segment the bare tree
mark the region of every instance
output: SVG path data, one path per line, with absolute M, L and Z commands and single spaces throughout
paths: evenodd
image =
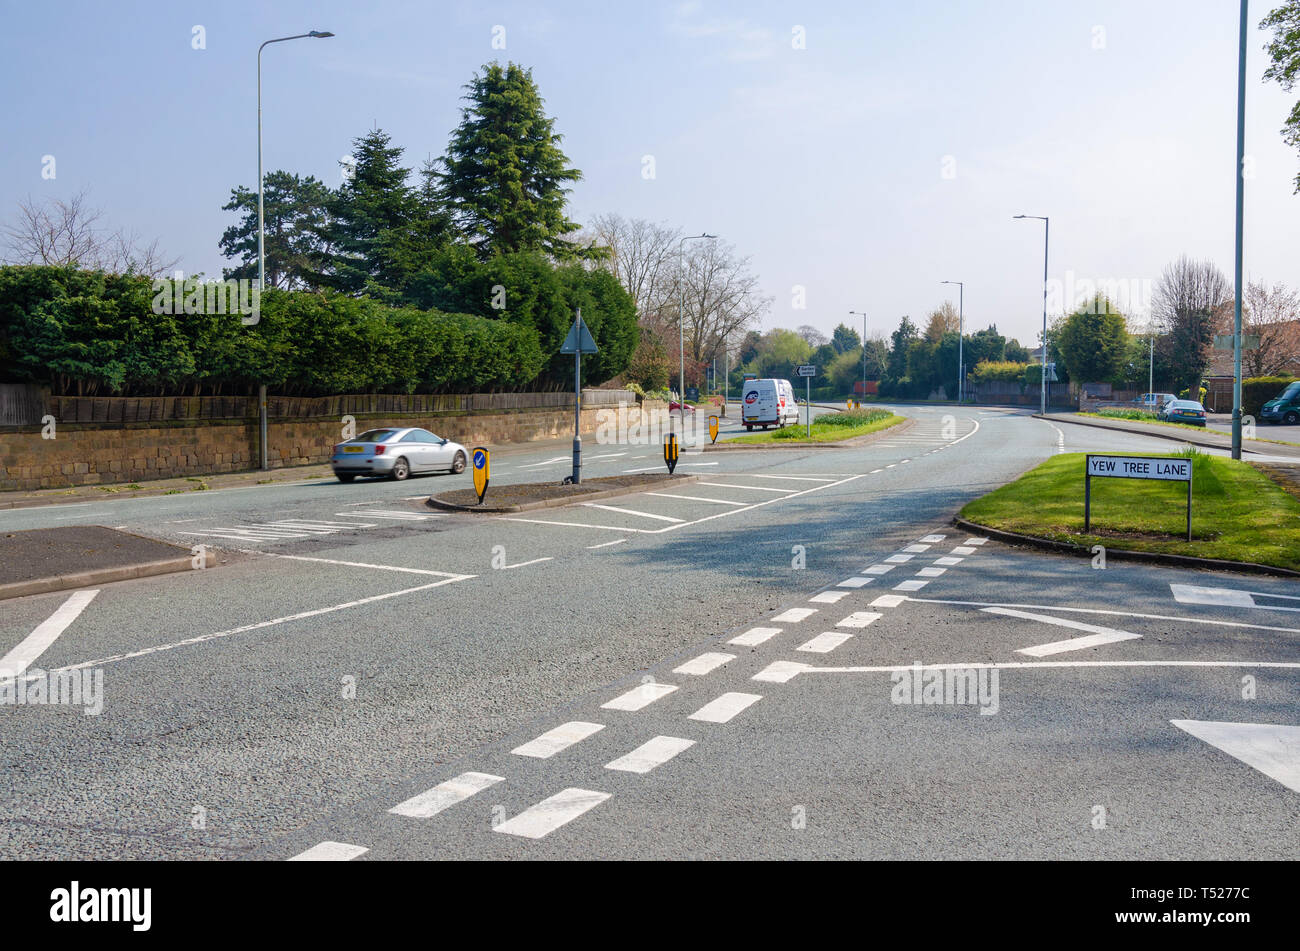
M 1269 285 L 1255 280 L 1247 285 L 1244 298 L 1243 327 L 1245 333 L 1260 336 L 1260 345 L 1258 349 L 1242 351 L 1243 375 L 1248 376 L 1270 376 L 1285 370 L 1293 370 L 1300 361 L 1300 294 L 1280 283 Z
M 798 327 L 796 331 L 809 345 L 814 350 L 829 343 L 830 339 L 821 331 L 814 326 L 805 324 Z
M 1199 261 L 1183 256 L 1165 269 L 1153 292 L 1152 317 L 1165 334 L 1172 365 L 1179 368 L 1190 394 L 1195 398 L 1210 361 L 1214 334 L 1223 328 L 1227 311 L 1232 307 L 1233 287 L 1216 265 L 1209 261 Z
M 639 314 L 643 319 L 657 313 L 675 287 L 676 247 L 680 234 L 679 230 L 641 219 L 626 219 L 615 213 L 597 216 L 589 229 L 595 244 L 609 249 L 610 254 L 600 265 L 608 268 L 633 297 Z
M 6 263 L 31 264 L 98 269 L 114 273 L 135 273 L 155 278 L 172 269 L 179 259 L 166 257 L 160 250 L 157 239 L 145 246 L 134 231 L 112 230 L 102 225 L 103 212 L 88 205 L 87 192 L 80 191 L 67 200 L 53 199 L 39 202 L 29 197 L 19 203 L 15 218 L 0 229 L 3 237 Z
M 748 330 L 759 323 L 774 299 L 761 294 L 758 277 L 750 269 L 750 259 L 737 257 L 734 247 L 718 240 L 690 242 L 683 273 L 684 301 L 683 320 L 688 358 L 696 369 L 722 354 L 728 343 L 739 344 Z M 675 292 L 663 309 L 671 313 L 675 325 L 677 296 Z

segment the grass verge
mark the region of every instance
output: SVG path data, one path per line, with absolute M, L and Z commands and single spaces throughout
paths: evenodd
M 1100 544 L 1109 548 L 1175 554 L 1262 564 L 1300 571 L 1300 502 L 1251 465 L 1226 458 L 1183 452 L 1194 459 L 1193 498 L 1193 542 L 1185 541 L 1186 484 L 1182 483 L 1123 479 L 1092 479 L 1092 524 L 1090 534 L 1083 535 L 1085 453 L 1059 454 L 1018 479 L 964 506 L 961 517 L 988 527 L 1089 547 Z
M 1151 414 L 1136 410 L 1102 410 L 1095 412 L 1078 412 L 1077 415 L 1086 417 L 1127 420 L 1145 424 L 1162 426 L 1202 432 L 1206 432 L 1208 427 L 1189 424 L 1158 420 Z
M 770 431 L 755 433 L 728 440 L 726 444 L 790 444 L 836 442 L 862 436 L 895 426 L 905 421 L 905 417 L 899 416 L 882 409 L 863 409 L 823 415 L 812 420 L 812 439 L 808 438 L 807 424 L 801 423 Z

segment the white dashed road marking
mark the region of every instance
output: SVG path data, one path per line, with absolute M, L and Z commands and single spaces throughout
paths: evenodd
M 665 736 L 657 736 L 635 750 L 607 764 L 606 769 L 645 774 L 661 765 L 695 744 L 694 740 Z
M 861 628 L 865 628 L 884 615 L 876 612 L 856 612 L 836 623 L 836 627 Z
M 366 847 L 331 841 L 324 841 L 305 851 L 288 859 L 288 861 L 349 861 L 369 851 Z
M 782 629 L 773 627 L 754 627 L 726 643 L 739 646 L 755 646 L 764 642 L 777 634 L 781 633 Z
M 797 623 L 817 612 L 818 609 L 792 608 L 770 619 L 777 623 Z
M 644 683 L 613 699 L 603 704 L 601 709 L 606 709 L 635 712 L 678 689 L 675 685 L 656 683 Z
M 851 592 L 841 591 L 826 591 L 818 594 L 809 599 L 810 603 L 823 603 L 834 604 L 843 598 L 848 596 Z
M 534 839 L 540 839 L 610 798 L 611 794 L 575 788 L 568 788 L 535 805 L 509 820 L 494 827 L 492 831 Z
M 504 777 L 478 772 L 466 772 L 413 797 L 387 811 L 394 814 L 417 818 L 429 818 L 450 807 L 504 780 Z
M 512 750 L 512 754 L 544 759 L 552 756 L 583 740 L 604 728 L 602 724 L 579 721 L 573 721 L 561 725 Z
M 853 635 L 841 632 L 824 632 L 796 648 L 800 651 L 816 653 L 828 653 L 850 639 Z
M 674 669 L 674 673 L 701 676 L 707 674 L 734 659 L 736 655 L 714 652 L 706 652 Z
M 761 695 L 733 692 L 727 692 L 690 715 L 689 719 L 706 722 L 719 723 L 726 723 L 753 704 L 762 699 Z

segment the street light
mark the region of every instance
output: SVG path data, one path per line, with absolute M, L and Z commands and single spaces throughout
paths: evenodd
M 335 35 L 331 32 L 313 30 L 303 34 L 269 40 L 259 46 L 257 59 L 258 141 L 258 285 L 259 300 L 265 288 L 264 215 L 263 204 L 264 198 L 262 132 L 261 65 L 262 50 L 269 44 L 302 38 L 328 38 Z M 266 397 L 264 384 L 259 387 L 260 444 L 261 470 L 268 470 Z
M 1025 219 L 1042 220 L 1045 224 L 1045 236 L 1042 335 L 1042 348 L 1040 394 L 1040 414 L 1045 416 L 1047 412 L 1047 390 L 1046 369 L 1047 337 L 1047 306 L 1048 284 L 1048 256 L 1050 225 L 1050 218 L 1041 216 L 1017 215 L 1014 219 Z
M 710 239 L 718 237 L 707 233 L 701 235 L 684 237 L 679 240 L 679 272 L 678 276 L 679 288 L 679 412 L 681 419 L 681 431 L 684 437 L 686 432 L 684 419 L 685 403 L 684 354 L 684 294 L 683 271 L 683 255 L 684 243 L 689 240 Z
M 1246 74 L 1247 45 L 1249 28 L 1248 17 L 1248 0 L 1240 0 L 1239 57 L 1237 103 L 1235 243 L 1234 341 L 1233 345 L 1234 365 L 1234 381 L 1231 453 L 1233 459 L 1240 460 L 1242 445 L 1242 309 L 1243 241 L 1244 162 Z
M 956 284 L 959 288 L 959 356 L 958 399 L 959 405 L 964 404 L 964 282 L 942 281 L 941 284 Z
M 863 390 L 862 395 L 866 397 L 867 367 L 866 341 L 867 329 L 867 313 L 854 311 L 850 310 L 849 315 L 863 316 L 863 333 L 862 338 L 863 360 Z

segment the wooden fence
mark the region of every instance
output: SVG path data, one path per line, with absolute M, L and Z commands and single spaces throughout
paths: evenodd
M 38 387 L 25 384 L 0 384 L 0 426 L 22 426 L 39 425 L 48 411 L 45 391 Z

